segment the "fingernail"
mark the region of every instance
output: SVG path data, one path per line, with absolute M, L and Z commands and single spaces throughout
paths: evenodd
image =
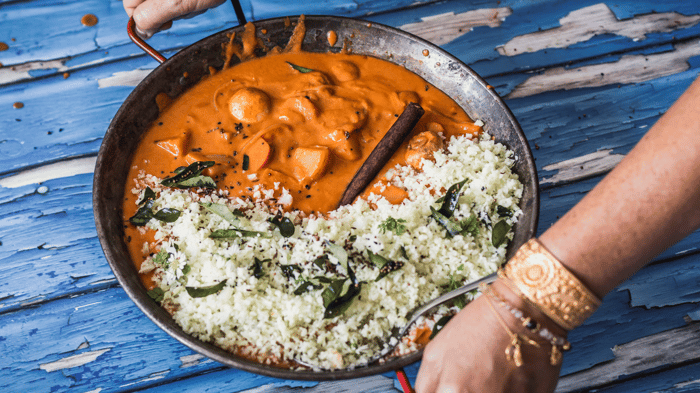
M 151 30 L 147 30 L 145 31 L 141 30 L 137 25 L 135 29 L 137 34 L 143 39 L 148 39 L 152 37 L 155 32 L 156 31 Z

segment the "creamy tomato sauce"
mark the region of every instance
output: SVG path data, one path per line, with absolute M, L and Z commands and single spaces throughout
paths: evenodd
M 125 218 L 131 217 L 137 208 L 131 189 L 140 171 L 163 178 L 172 175 L 175 169 L 199 161 L 215 161 L 215 165 L 202 172 L 215 180 L 219 188 L 228 191 L 231 197 L 251 196 L 255 185 L 276 191 L 275 197 L 280 197 L 283 188 L 290 191 L 292 199 L 284 208 L 322 214 L 336 208 L 343 191 L 369 154 L 409 102 L 416 102 L 426 110 L 413 132 L 412 145 L 435 144 L 434 140 L 466 133 L 477 135 L 482 131 L 452 99 L 403 67 L 369 56 L 296 52 L 272 54 L 248 60 L 207 77 L 167 106 L 160 101 L 161 115 L 144 136 L 133 156 L 123 206 Z M 126 234 L 134 261 L 138 264 L 149 254 L 158 250 L 142 250 L 144 242 L 154 240 L 131 225 L 127 225 Z M 391 203 L 400 203 L 407 194 L 402 190 L 381 185 L 380 179 L 365 192 L 382 193 Z M 407 150 L 410 136 L 384 168 L 416 161 Z

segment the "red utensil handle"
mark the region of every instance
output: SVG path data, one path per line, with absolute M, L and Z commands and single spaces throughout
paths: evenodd
M 412 387 L 408 378 L 403 368 L 399 368 L 401 369 L 396 370 L 396 374 L 404 392 L 405 393 L 415 393 L 415 391 Z
M 135 22 L 133 17 L 131 17 L 127 25 L 127 31 L 128 35 L 132 41 L 144 51 L 160 63 L 165 62 L 166 58 L 142 39 L 136 32 Z M 239 1 L 237 0 L 231 0 L 238 21 L 240 25 L 246 24 L 246 19 Z
M 148 44 L 136 33 L 135 28 L 135 22 L 133 17 L 131 17 L 127 25 L 127 29 L 128 35 L 132 41 L 144 51 L 160 63 L 165 62 L 166 58 Z

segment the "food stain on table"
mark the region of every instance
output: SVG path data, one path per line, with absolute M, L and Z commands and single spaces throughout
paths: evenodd
M 81 23 L 85 26 L 91 27 L 96 25 L 98 22 L 98 18 L 93 14 L 85 14 L 81 19 Z
M 337 42 L 337 34 L 335 31 L 331 30 L 329 30 L 327 34 L 327 36 L 328 42 L 331 47 L 334 46 Z

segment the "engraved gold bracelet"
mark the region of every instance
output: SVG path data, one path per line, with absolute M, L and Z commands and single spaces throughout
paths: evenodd
M 510 281 L 512 289 L 516 289 L 523 298 L 534 305 L 564 329 L 570 330 L 582 324 L 597 308 L 601 302 L 592 292 L 551 254 L 537 239 L 533 238 L 521 247 L 498 274 Z

